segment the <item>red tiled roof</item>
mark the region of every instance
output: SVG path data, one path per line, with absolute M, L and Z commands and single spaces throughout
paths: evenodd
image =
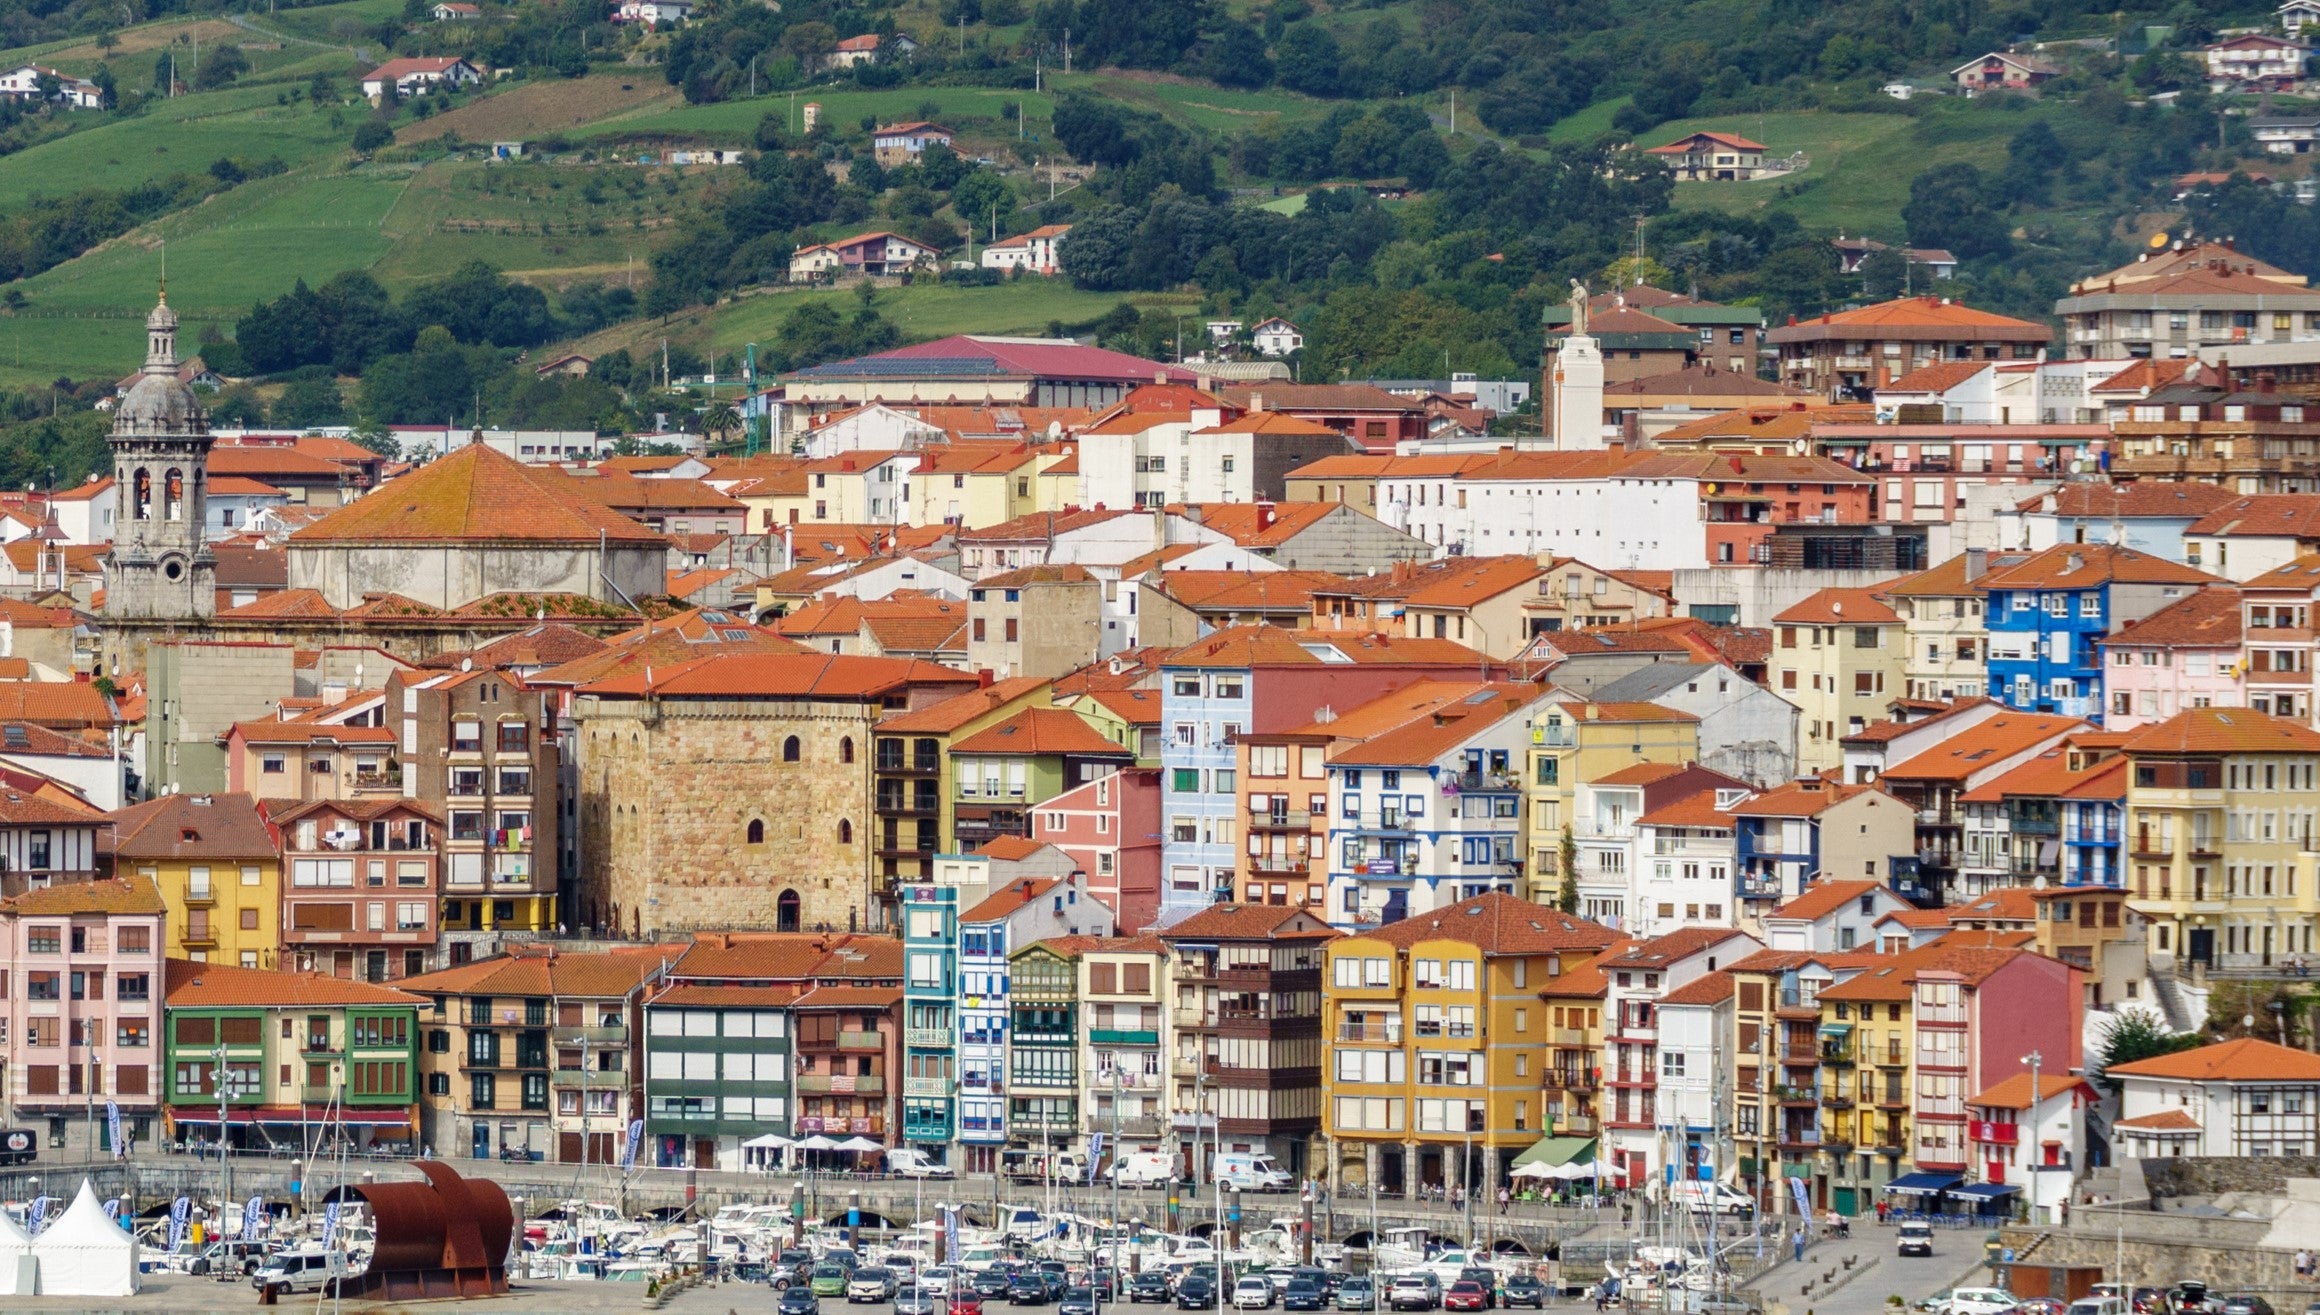
M 1338 752 L 1330 760 L 1335 765 L 1423 766 L 1436 761 L 1479 734 L 1526 709 L 1539 694 L 1537 686 L 1512 682 L 1490 686 L 1452 702 L 1444 703 Z
M 1616 954 L 1596 961 L 1598 966 L 1606 969 L 1631 968 L 1660 968 L 1745 935 L 1735 929 L 1694 927 L 1683 929 L 1626 947 Z
M 809 654 L 739 653 L 692 659 L 670 667 L 607 678 L 582 687 L 582 693 L 618 697 L 707 698 L 806 698 L 857 701 L 918 685 L 964 687 L 973 685 L 975 677 L 954 669 L 915 659 Z
M 1015 677 L 995 681 L 989 686 L 976 689 L 913 711 L 898 713 L 881 721 L 877 728 L 880 732 L 938 734 L 953 732 L 978 717 L 986 715 L 1036 692 L 1047 683 L 1039 678 Z
M 1647 812 L 1636 819 L 1636 824 L 1643 826 L 1665 826 L 1728 829 L 1734 825 L 1729 811 L 1717 807 L 1717 791 L 1706 790 Z
M 999 861 L 1020 861 L 1048 847 L 1042 843 L 1016 836 L 997 836 L 985 842 L 973 852 L 984 857 Z
M 2124 484 L 2085 482 L 2066 483 L 2049 492 L 2018 502 L 2017 511 L 2042 513 L 2049 498 L 2054 502 L 2053 515 L 2090 519 L 2154 517 L 2196 519 L 2238 499 L 2234 491 L 2212 484 L 2149 480 L 2140 480 Z
M 2206 587 L 2116 631 L 2103 641 L 2107 645 L 2138 647 L 2239 647 L 2242 639 L 2242 614 L 2240 589 L 2226 585 Z
M 277 859 L 280 848 L 258 804 L 249 794 L 221 794 L 201 796 L 173 794 L 118 809 L 110 815 L 115 825 L 115 852 L 118 857 L 137 859 L 224 858 L 236 859 Z
M 1773 328 L 1765 336 L 1773 344 L 1812 342 L 1826 340 L 2000 341 L 2043 344 L 2052 340 L 2053 330 L 2045 325 L 1978 310 L 1940 296 L 1926 295 L 1901 298 L 1861 308 L 1831 313 Z
M 1886 769 L 1886 778 L 1962 781 L 1978 770 L 2086 726 L 2081 718 L 2009 711 L 1959 733 L 1912 758 Z
M 1806 817 L 1816 816 L 1830 807 L 1864 793 L 1882 793 L 1873 785 L 1852 785 L 1816 779 L 1812 782 L 1792 781 L 1742 801 L 1730 810 L 1737 816 Z M 1887 795 L 1889 801 L 1899 806 L 1900 801 Z
M 1599 786 L 1643 786 L 1688 770 L 1685 765 L 1665 763 L 1638 763 L 1597 778 L 1592 784 Z
M 1691 149 L 1689 144 L 1698 139 L 1704 139 L 1733 150 L 1760 152 L 1769 149 L 1763 145 L 1735 134 L 1703 130 L 1689 133 L 1666 145 L 1647 149 L 1645 153 L 1654 154 L 1681 154 Z
M 2021 1072 L 2008 1077 L 1968 1100 L 1967 1105 L 1989 1108 L 2027 1109 L 2032 1106 L 2032 1073 Z M 2041 1073 L 2038 1080 L 2036 1100 L 2041 1101 L 2074 1091 L 2084 1095 L 2090 1103 L 2097 1097 L 2093 1087 L 2082 1078 L 2059 1073 Z
M 1221 629 L 1168 654 L 1162 661 L 1167 666 L 1244 668 L 1257 666 L 1408 665 L 1480 668 L 1488 659 L 1483 655 L 1454 641 L 1425 638 L 1406 638 L 1367 633 L 1293 631 L 1270 625 L 1246 625 Z
M 2123 546 L 2070 543 L 2048 548 L 2003 571 L 1991 570 L 1974 583 L 1983 590 L 2090 588 L 2109 583 L 2209 584 L 2222 582 L 2205 572 Z
M 2203 1126 L 2183 1109 L 2165 1109 L 2152 1113 L 2114 1121 L 2114 1128 L 2155 1132 L 2200 1132 Z
M 1720 969 L 1701 976 L 1662 995 L 1657 1003 L 1662 1007 L 1673 1006 L 1710 1006 L 1732 998 L 1737 987 L 1731 971 Z
M 1620 940 L 1619 933 L 1602 925 L 1503 893 L 1490 893 L 1358 934 L 1363 941 L 1380 941 L 1405 949 L 1427 940 L 1449 939 L 1476 946 L 1485 954 L 1524 955 L 1542 953 L 1603 950 Z
M 1239 904 L 1219 904 L 1204 908 L 1184 920 L 1157 932 L 1164 941 L 1303 939 L 1334 939 L 1340 934 L 1304 910 L 1274 906 Z
M 0 722 L 24 721 L 55 729 L 107 728 L 117 721 L 103 694 L 91 683 L 40 681 L 0 681 Z
M 1990 361 L 1946 361 L 1927 365 L 1908 372 L 1890 383 L 1878 386 L 1875 390 L 1879 395 L 1891 393 L 1936 393 L 1946 391 L 1993 367 Z
M 1021 878 L 1008 883 L 959 916 L 960 923 L 979 923 L 999 920 L 1034 902 L 1060 884 L 1056 879 Z
M 153 879 L 142 876 L 115 879 L 56 883 L 44 888 L 28 890 L 0 903 L 0 912 L 18 915 L 66 916 L 77 914 L 164 915 L 167 907 Z

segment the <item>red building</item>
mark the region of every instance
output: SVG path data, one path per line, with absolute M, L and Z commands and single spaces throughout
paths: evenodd
M 1038 805 L 1032 812 L 1032 840 L 1062 849 L 1085 875 L 1088 892 L 1113 910 L 1120 928 L 1133 929 L 1151 926 L 1159 910 L 1162 861 L 1160 770 L 1153 768 L 1129 768 L 1080 785 Z
M 1227 403 L 1246 412 L 1269 411 L 1280 412 L 1324 426 L 1347 437 L 1369 452 L 1391 454 L 1399 443 L 1425 437 L 1429 417 L 1422 401 L 1399 396 L 1367 384 L 1294 384 L 1269 382 L 1257 385 L 1219 389 L 1218 393 Z

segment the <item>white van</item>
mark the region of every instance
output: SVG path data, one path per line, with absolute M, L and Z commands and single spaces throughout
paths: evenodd
M 1685 1208 L 1695 1214 L 1712 1214 L 1744 1218 L 1754 1215 L 1755 1205 L 1747 1195 L 1725 1183 L 1694 1181 L 1678 1181 L 1669 1187 L 1669 1203 Z
M 891 1172 L 906 1178 L 947 1180 L 956 1177 L 951 1167 L 934 1161 L 919 1149 L 908 1147 L 893 1147 L 885 1152 L 886 1165 Z
M 281 1253 L 272 1258 L 251 1277 L 253 1288 L 262 1293 L 270 1289 L 279 1294 L 285 1294 L 321 1291 L 330 1280 L 346 1278 L 349 1273 L 344 1252 L 308 1247 Z
M 1169 1154 L 1153 1151 L 1130 1152 L 1115 1162 L 1111 1170 L 1113 1182 L 1124 1188 L 1163 1186 L 1175 1180 L 1178 1172 L 1178 1161 Z
M 1212 1156 L 1211 1179 L 1233 1190 L 1275 1191 L 1290 1189 L 1295 1182 L 1270 1154 L 1261 1153 L 1225 1152 Z

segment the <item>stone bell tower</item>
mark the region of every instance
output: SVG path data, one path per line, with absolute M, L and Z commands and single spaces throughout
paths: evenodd
M 114 538 L 106 573 L 105 616 L 110 619 L 169 622 L 207 619 L 215 614 L 215 563 L 206 537 L 206 469 L 212 442 L 205 415 L 192 389 L 180 378 L 176 344 L 177 316 L 166 304 L 165 288 L 147 320 L 148 353 L 140 375 L 117 408 L 109 445 L 113 456 Z

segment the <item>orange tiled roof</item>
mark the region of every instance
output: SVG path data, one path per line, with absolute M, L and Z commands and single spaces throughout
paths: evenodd
M 2106 645 L 2165 647 L 2225 647 L 2237 649 L 2242 640 L 2241 590 L 2229 585 L 2206 587 L 2118 630 L 2103 641 Z M 2314 566 L 2320 566 L 2320 558 L 2314 558 Z
M 1103 756 L 1125 758 L 1134 756 L 1129 750 L 1103 736 L 1079 716 L 1067 710 L 1052 708 L 1027 708 L 996 724 L 951 745 L 952 754 Z
M 241 859 L 278 857 L 279 845 L 256 801 L 249 795 L 224 793 L 203 796 L 173 794 L 118 809 L 111 814 L 115 827 L 115 854 L 126 859 L 224 858 Z
M 1939 393 L 1954 387 L 1991 368 L 1994 363 L 1987 361 L 1945 361 L 1926 365 L 1910 371 L 1890 383 L 1878 386 L 1875 391 L 1881 395 L 1889 393 Z
M 1209 503 L 1172 506 L 1169 510 L 1185 516 L 1247 548 L 1277 547 L 1290 541 L 1320 521 L 1341 510 L 1343 504 L 1332 502 L 1270 502 L 1262 503 Z
M 2123 747 L 2127 754 L 2298 753 L 2320 753 L 2320 733 L 2300 722 L 2249 709 L 2199 708 L 2185 710 L 2168 720 L 2140 729 Z
M 1659 968 L 1743 936 L 1743 932 L 1727 928 L 1691 927 L 1627 946 L 1614 955 L 1596 961 L 1598 966 L 1607 970 L 1623 968 Z
M 1852 785 L 1815 779 L 1814 781 L 1792 781 L 1742 801 L 1731 810 L 1735 815 L 1781 817 L 1815 817 L 1830 807 L 1864 793 L 1882 793 L 1873 785 Z
M 1209 612 L 1232 612 L 1248 610 L 1309 612 L 1316 592 L 1338 584 L 1341 578 L 1322 571 L 1235 571 L 1185 570 L 1160 572 L 1150 587 L 1186 607 Z
M 1968 1105 L 1990 1108 L 2028 1109 L 2032 1104 L 2032 1074 L 2023 1071 L 2001 1081 L 1967 1101 Z M 2090 1102 L 2096 1098 L 2095 1090 L 2082 1078 L 2059 1073 L 2042 1073 L 2037 1084 L 2037 1099 L 2041 1101 L 2073 1091 L 2083 1094 Z
M 1731 971 L 1720 969 L 1701 976 L 1662 995 L 1657 1003 L 1661 1006 L 1714 1005 L 1733 997 L 1737 984 Z
M 412 544 L 491 541 L 589 543 L 610 540 L 627 545 L 662 544 L 662 537 L 573 489 L 574 480 L 551 468 L 528 466 L 481 443 L 469 443 L 292 533 L 297 543 Z
M 1891 597 L 1968 597 L 1979 592 L 1980 585 L 1967 579 L 1968 555 L 1961 553 L 1926 570 L 1879 587 L 1876 592 Z M 1985 562 L 1984 575 L 2019 564 L 2028 559 L 2028 552 L 1994 553 L 1988 555 Z
M 2197 1081 L 2249 1082 L 2320 1081 L 2320 1056 L 2251 1037 L 2230 1040 L 2190 1050 L 2113 1066 L 2104 1071 L 2107 1077 L 2138 1076 Z
M 1829 339 L 1862 340 L 1895 339 L 1929 341 L 2001 341 L 2046 344 L 2054 332 L 2046 325 L 1978 310 L 1940 296 L 1926 295 L 1901 298 L 1861 308 L 1835 312 L 1769 329 L 1765 340 L 1774 344 L 1813 342 Z
M 1775 624 L 1856 625 L 1899 624 L 1900 618 L 1880 597 L 1881 589 L 1831 588 L 1816 592 L 1773 617 Z
M 583 694 L 618 697 L 709 698 L 803 698 L 860 701 L 916 685 L 939 686 L 972 686 L 975 677 L 954 669 L 915 659 L 810 654 L 736 653 L 695 659 L 667 668 L 612 677 L 582 687 Z
M 2106 583 L 2210 584 L 2223 582 L 2203 571 L 2122 546 L 2071 543 L 2048 548 L 2003 571 L 1991 570 L 1974 583 L 1983 591 L 1997 590 L 2093 588 Z
M 510 953 L 403 979 L 399 984 L 406 991 L 432 994 L 494 996 L 551 996 L 597 998 L 622 997 L 653 979 L 680 956 L 679 947 L 647 945 L 596 952 L 581 952 L 535 947 L 518 947 Z
M 1599 786 L 1643 786 L 1688 770 L 1685 765 L 1664 763 L 1638 763 L 1597 778 L 1592 784 Z
M 1454 641 L 1425 638 L 1406 638 L 1368 633 L 1294 631 L 1271 625 L 1246 625 L 1221 629 L 1167 655 L 1164 666 L 1244 668 L 1258 666 L 1388 665 L 1401 664 L 1433 666 L 1479 667 L 1489 660 L 1483 655 Z
M 2171 1108 L 2152 1113 L 2114 1121 L 2114 1128 L 2159 1132 L 2199 1132 L 2203 1126 L 2183 1109 Z
M 1881 888 L 1876 880 L 1824 880 L 1805 887 L 1797 897 L 1775 909 L 1765 916 L 1772 918 L 1812 921 L 1852 905 L 1862 896 L 1871 894 Z
M 0 912 L 17 915 L 68 916 L 77 914 L 164 915 L 167 907 L 153 879 L 142 876 L 116 879 L 57 883 L 41 889 L 34 889 L 0 902 Z
M 1539 693 L 1537 686 L 1516 682 L 1491 685 L 1451 702 L 1443 703 L 1344 749 L 1331 757 L 1332 764 L 1400 766 L 1421 766 L 1435 762 L 1475 736 L 1527 708 Z
M 990 686 L 976 689 L 916 710 L 898 713 L 881 721 L 877 728 L 879 732 L 935 734 L 954 732 L 971 721 L 1036 692 L 1048 682 L 1034 677 L 1014 677 L 994 681 Z
M 1059 885 L 1058 879 L 1021 878 L 1007 883 L 975 906 L 959 915 L 961 924 L 995 921 L 1006 917 L 1038 899 Z
M 56 729 L 106 728 L 115 724 L 116 719 L 104 696 L 93 684 L 81 682 L 12 681 L 0 683 L 0 722 L 25 721 Z
M 2084 720 L 2065 716 L 2010 711 L 1961 732 L 1910 759 L 1885 769 L 1886 778 L 1962 781 L 1984 767 L 2085 727 Z
M 1636 818 L 1636 825 L 1730 829 L 1733 825 L 1731 813 L 1717 806 L 1717 791 L 1705 790 L 1650 811 Z
M 1359 934 L 1363 941 L 1381 941 L 1406 950 L 1426 940 L 1450 939 L 1475 946 L 1485 954 L 1519 955 L 1579 951 L 1601 951 L 1620 940 L 1619 933 L 1597 923 L 1503 893 L 1490 893 Z
M 166 961 L 167 1007 L 173 1009 L 263 1006 L 294 1008 L 349 1006 L 403 1006 L 416 1008 L 427 1003 L 423 998 L 395 988 L 324 974 L 244 968 L 215 962 L 196 962 L 174 958 Z
M 1218 904 L 1203 909 L 1158 933 L 1164 941 L 1303 939 L 1334 939 L 1340 934 L 1304 910 L 1275 906 L 1240 904 Z

